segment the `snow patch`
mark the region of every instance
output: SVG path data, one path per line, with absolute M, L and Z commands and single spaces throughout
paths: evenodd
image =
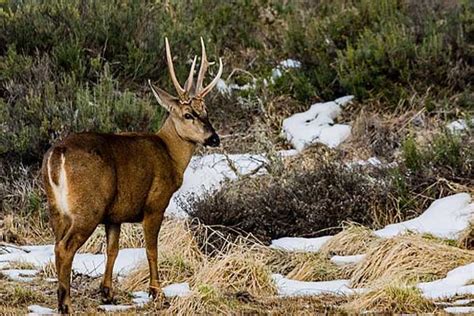
M 117 305 L 108 304 L 104 305 L 99 305 L 98 309 L 107 312 L 117 312 L 126 311 L 132 309 L 133 309 L 137 306 L 131 305 Z
M 331 257 L 330 261 L 339 266 L 341 266 L 351 264 L 355 264 L 361 262 L 366 256 L 365 254 L 361 254 L 359 255 L 339 256 L 335 256 Z
M 191 293 L 189 286 L 190 285 L 186 282 L 182 283 L 178 283 L 172 284 L 162 288 L 163 294 L 164 292 L 165 297 L 169 298 L 174 297 L 184 297 L 190 295 Z
M 451 303 L 453 305 L 466 305 L 472 303 L 470 302 L 474 302 L 474 299 L 460 299 L 458 300 L 457 300 Z
M 18 251 L 0 255 L 0 268 L 4 268 L 8 266 L 10 262 L 19 262 L 31 263 L 39 268 L 42 267 L 50 262 L 54 262 L 54 245 L 44 245 L 42 246 L 23 246 L 21 248 L 30 252 Z M 105 262 L 106 258 L 104 254 L 77 253 L 74 258 L 72 269 L 76 272 L 90 276 L 95 277 L 102 275 L 105 269 Z M 120 250 L 115 263 L 113 273 L 120 275 L 125 275 L 135 268 L 138 263 L 146 259 L 146 251 L 142 248 L 128 248 Z M 24 274 L 26 270 L 19 270 L 18 274 Z M 13 278 L 16 272 L 12 272 Z M 1 270 L 3 272 L 10 270 Z
M 474 124 L 474 119 L 471 119 L 471 120 L 470 124 L 465 120 L 464 119 L 460 119 L 447 124 L 446 128 L 447 127 L 451 132 L 460 132 L 469 128 L 469 125 L 472 124 Z
M 10 279 L 14 281 L 26 282 L 30 282 L 34 280 L 34 276 L 38 275 L 38 270 L 26 269 L 8 269 L 4 270 L 0 270 L 0 274 L 2 274 L 6 276 Z
M 278 239 L 272 241 L 270 247 L 274 249 L 289 251 L 310 252 L 318 252 L 320 249 L 332 236 L 324 236 L 322 237 L 311 238 L 293 237 L 285 237 Z
M 446 311 L 447 313 L 458 314 L 467 314 L 474 313 L 474 306 L 461 306 L 463 307 L 457 306 L 459 307 L 447 307 L 443 310 Z
M 105 270 L 106 255 L 102 254 L 77 253 L 73 262 L 73 271 L 93 277 L 101 276 Z M 146 259 L 146 251 L 142 248 L 126 248 L 120 250 L 115 262 L 113 270 L 113 273 L 119 275 L 126 275 L 134 269 L 135 269 L 138 264 Z
M 430 282 L 419 283 L 418 287 L 422 292 L 424 297 L 430 299 L 434 299 L 449 298 L 458 295 L 474 295 L 474 285 L 466 285 L 474 279 L 474 262 L 454 269 L 447 273 L 446 277 L 442 279 Z
M 132 302 L 136 305 L 141 307 L 142 306 L 148 303 L 151 299 L 149 295 L 149 293 L 143 291 L 139 291 L 137 292 L 133 292 L 132 295 L 134 297 L 132 300 Z
M 230 95 L 234 90 L 245 91 L 251 90 L 256 88 L 256 79 L 252 79 L 252 83 L 247 83 L 243 85 L 233 84 L 227 84 L 223 79 L 219 79 L 216 85 L 216 87 L 219 93 L 223 95 Z
M 316 282 L 308 282 L 293 280 L 286 278 L 279 274 L 273 274 L 272 277 L 277 287 L 279 295 L 284 296 L 305 296 L 326 294 L 349 295 L 361 292 L 361 289 L 352 289 L 349 287 L 350 283 L 350 280 L 340 280 Z
M 292 59 L 287 59 L 282 61 L 278 64 L 284 68 L 301 68 L 302 65 L 300 61 Z
M 474 214 L 474 203 L 471 203 L 471 198 L 469 194 L 465 193 L 459 193 L 434 201 L 426 211 L 418 217 L 413 219 L 396 224 L 387 225 L 385 228 L 375 231 L 375 235 L 380 237 L 387 238 L 402 234 L 408 231 L 414 231 L 420 233 L 428 233 L 440 238 L 453 239 L 457 239 L 460 233 L 468 227 L 470 220 Z
M 334 120 L 340 113 L 343 107 L 353 99 L 353 96 L 346 96 L 330 102 L 320 103 L 313 104 L 308 111 L 300 113 L 296 113 L 283 121 L 283 134 L 296 150 L 301 151 L 308 146 L 317 142 L 325 144 L 332 148 L 336 147 L 350 136 L 351 126 L 344 124 L 334 124 Z
M 263 155 L 241 154 L 224 155 L 222 154 L 212 154 L 199 157 L 193 157 L 184 174 L 183 183 L 180 189 L 174 194 L 166 211 L 167 215 L 174 215 L 178 217 L 183 217 L 187 215 L 179 205 L 179 200 L 192 194 L 198 196 L 210 191 L 218 189 L 224 181 L 228 179 L 232 180 L 236 179 L 241 175 L 245 175 L 254 172 L 261 174 L 265 170 L 258 170 L 268 161 Z
M 37 315 L 52 314 L 56 314 L 56 312 L 52 309 L 38 305 L 31 305 L 29 306 L 28 307 L 29 315 Z
M 48 245 L 44 246 L 24 246 L 19 248 L 30 252 L 21 251 L 21 250 L 10 248 L 9 247 L 7 253 L 0 254 L 0 269 L 6 268 L 10 262 L 20 262 L 29 263 L 39 267 L 41 267 L 48 263 L 54 255 L 54 245 Z

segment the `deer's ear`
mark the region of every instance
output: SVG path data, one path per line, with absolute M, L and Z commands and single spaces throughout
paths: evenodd
M 171 95 L 165 91 L 157 87 L 153 87 L 150 80 L 148 80 L 148 83 L 152 91 L 154 96 L 159 104 L 169 112 L 171 112 L 173 108 L 179 105 L 179 100 L 178 98 Z

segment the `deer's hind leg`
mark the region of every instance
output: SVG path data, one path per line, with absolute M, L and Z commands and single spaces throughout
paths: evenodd
M 61 313 L 72 313 L 70 291 L 71 272 L 73 260 L 76 252 L 84 243 L 94 231 L 95 227 L 82 227 L 76 224 L 77 221 L 72 220 L 71 225 L 64 237 L 57 241 L 55 245 L 55 256 L 58 279 L 58 311 Z
M 106 224 L 105 227 L 106 231 L 107 245 L 107 259 L 105 271 L 102 283 L 100 289 L 105 302 L 110 303 L 113 299 L 112 282 L 112 278 L 113 268 L 119 249 L 119 241 L 121 224 Z

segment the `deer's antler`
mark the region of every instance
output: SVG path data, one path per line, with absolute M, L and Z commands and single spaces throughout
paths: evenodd
M 219 58 L 219 69 L 216 77 L 212 80 L 210 84 L 203 88 L 203 83 L 206 71 L 210 63 L 208 62 L 204 42 L 202 36 L 201 39 L 202 53 L 200 69 L 198 75 L 195 91 L 194 93 L 195 97 L 203 99 L 212 89 L 216 85 L 222 74 L 223 68 L 222 60 L 223 59 Z M 193 81 L 194 71 L 197 57 L 196 55 L 194 59 L 189 73 L 188 78 L 185 83 L 185 88 L 181 87 L 175 73 L 169 43 L 167 38 L 165 38 L 166 54 L 167 62 L 170 75 L 171 79 L 176 90 L 178 94 L 180 100 L 188 100 L 193 86 Z
M 195 96 L 200 98 L 204 98 L 212 89 L 216 85 L 222 74 L 223 69 L 222 58 L 219 58 L 219 68 L 218 72 L 216 76 L 209 85 L 203 88 L 203 83 L 205 74 L 209 65 L 210 65 L 207 59 L 206 51 L 204 41 L 201 36 L 201 43 L 202 51 L 201 64 L 196 85 Z

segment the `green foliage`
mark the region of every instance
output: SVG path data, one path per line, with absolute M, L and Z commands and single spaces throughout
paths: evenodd
M 426 1 L 409 1 L 401 2 L 389 0 L 375 1 L 362 0 L 358 1 L 322 1 L 308 8 L 303 20 L 299 14 L 290 24 L 286 46 L 288 50 L 303 62 L 305 71 L 319 96 L 325 99 L 330 99 L 342 93 L 352 93 L 361 98 L 376 96 L 396 105 L 401 98 L 406 98 L 413 93 L 413 89 L 425 91 L 430 87 L 437 86 L 440 90 L 451 88 L 460 92 L 469 86 L 468 76 L 474 71 L 467 62 L 472 56 L 472 5 L 467 1 L 454 2 L 450 4 Z
M 418 170 L 422 169 L 424 164 L 428 162 L 424 159 L 426 158 L 420 151 L 417 144 L 412 136 L 408 136 L 402 144 L 402 154 L 405 164 L 409 169 L 414 170 Z
M 409 171 L 416 172 L 431 172 L 439 176 L 451 174 L 451 177 L 463 177 L 467 179 L 472 175 L 472 164 L 474 160 L 474 150 L 469 130 L 464 134 L 454 133 L 446 130 L 443 132 L 435 135 L 429 144 L 421 145 L 416 142 L 414 138 L 410 136 L 406 138 L 402 144 L 402 153 L 404 164 Z
M 113 132 L 135 130 L 152 130 L 163 113 L 147 100 L 134 93 L 127 90 L 120 91 L 118 83 L 111 75 L 106 64 L 96 83 L 90 83 L 80 84 L 72 73 L 55 76 L 52 69 L 53 65 L 51 60 L 45 56 L 33 61 L 18 54 L 10 47 L 8 54 L 5 58 L 0 59 L 0 63 L 7 69 L 10 81 L 4 86 L 8 97 L 0 102 L 0 127 L 0 154 L 34 161 L 40 157 L 52 141 L 70 132 L 90 130 L 105 132 Z

